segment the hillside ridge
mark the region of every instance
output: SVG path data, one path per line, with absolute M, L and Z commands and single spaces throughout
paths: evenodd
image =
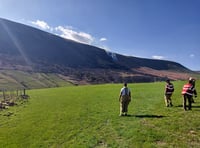
M 0 18 L 0 70 L 18 70 L 27 72 L 44 73 L 52 73 L 59 74 L 66 76 L 78 81 L 84 81 L 88 83 L 100 83 L 129 81 L 137 82 L 138 81 L 151 81 L 157 79 L 166 79 L 167 75 L 163 76 L 156 75 L 152 75 L 151 70 L 173 71 L 177 74 L 181 72 L 182 73 L 191 73 L 192 71 L 180 64 L 172 61 L 158 60 L 141 58 L 121 55 L 121 54 L 109 52 L 97 47 L 84 44 L 76 42 L 71 40 L 65 39 L 47 32 L 45 32 L 35 28 L 8 20 Z M 141 67 L 146 67 L 152 69 L 148 71 L 137 70 L 143 68 Z M 125 73 L 129 76 L 127 77 L 121 73 Z

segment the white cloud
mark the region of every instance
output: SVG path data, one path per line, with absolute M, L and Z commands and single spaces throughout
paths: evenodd
M 151 57 L 154 59 L 157 59 L 160 60 L 165 58 L 163 56 L 155 55 Z
M 104 38 L 104 37 L 99 40 L 102 41 L 100 42 L 107 41 L 107 38 Z
M 190 58 L 194 58 L 196 56 L 194 54 L 190 54 L 189 56 Z
M 67 27 L 59 26 L 55 28 L 55 31 L 60 33 L 56 33 L 58 34 L 62 37 L 64 38 L 73 40 L 79 42 L 87 44 L 92 44 L 94 41 L 94 37 L 93 37 L 89 34 L 84 32 L 80 32 L 73 30 L 73 28 L 71 27 Z
M 71 26 L 58 26 L 54 27 L 50 26 L 45 21 L 39 20 L 35 20 L 37 21 L 29 21 L 29 23 L 30 23 L 36 27 L 47 31 L 52 33 L 58 36 L 68 39 L 78 42 L 86 44 L 98 46 L 98 47 L 106 49 L 106 50 L 110 50 L 109 48 L 103 45 L 102 44 L 101 42 L 107 41 L 107 38 L 103 37 L 97 40 L 91 34 L 80 31 L 76 31 L 78 30 Z
M 108 46 L 104 45 L 99 45 L 98 47 L 103 49 L 107 51 L 111 51 L 111 50 Z
M 39 20 L 35 21 L 36 22 L 33 21 L 31 22 L 32 24 L 37 26 L 42 29 L 46 30 L 50 30 L 48 29 L 52 30 L 52 29 L 46 22 Z

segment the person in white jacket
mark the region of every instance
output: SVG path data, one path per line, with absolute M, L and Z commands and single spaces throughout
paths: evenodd
M 121 88 L 119 97 L 120 107 L 120 112 L 119 116 L 127 116 L 128 110 L 128 106 L 131 100 L 131 92 L 129 88 L 127 87 L 127 83 L 124 83 L 124 86 L 125 87 Z

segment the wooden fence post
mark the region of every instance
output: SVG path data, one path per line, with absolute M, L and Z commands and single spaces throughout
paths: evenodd
M 17 94 L 16 94 L 18 98 L 18 88 L 16 91 Z
M 5 91 L 6 90 L 3 90 L 3 94 L 4 102 L 6 100 Z
M 23 90 L 24 94 L 23 94 L 25 97 L 25 87 Z

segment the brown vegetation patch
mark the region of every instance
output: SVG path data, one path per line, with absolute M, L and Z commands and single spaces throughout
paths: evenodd
M 161 70 L 157 70 L 146 67 L 140 67 L 142 68 L 135 69 L 135 71 L 145 74 L 149 74 L 153 76 L 161 77 L 165 77 L 173 80 L 183 80 L 188 79 L 189 75 L 188 73 L 185 73 L 177 71 L 173 71 Z

